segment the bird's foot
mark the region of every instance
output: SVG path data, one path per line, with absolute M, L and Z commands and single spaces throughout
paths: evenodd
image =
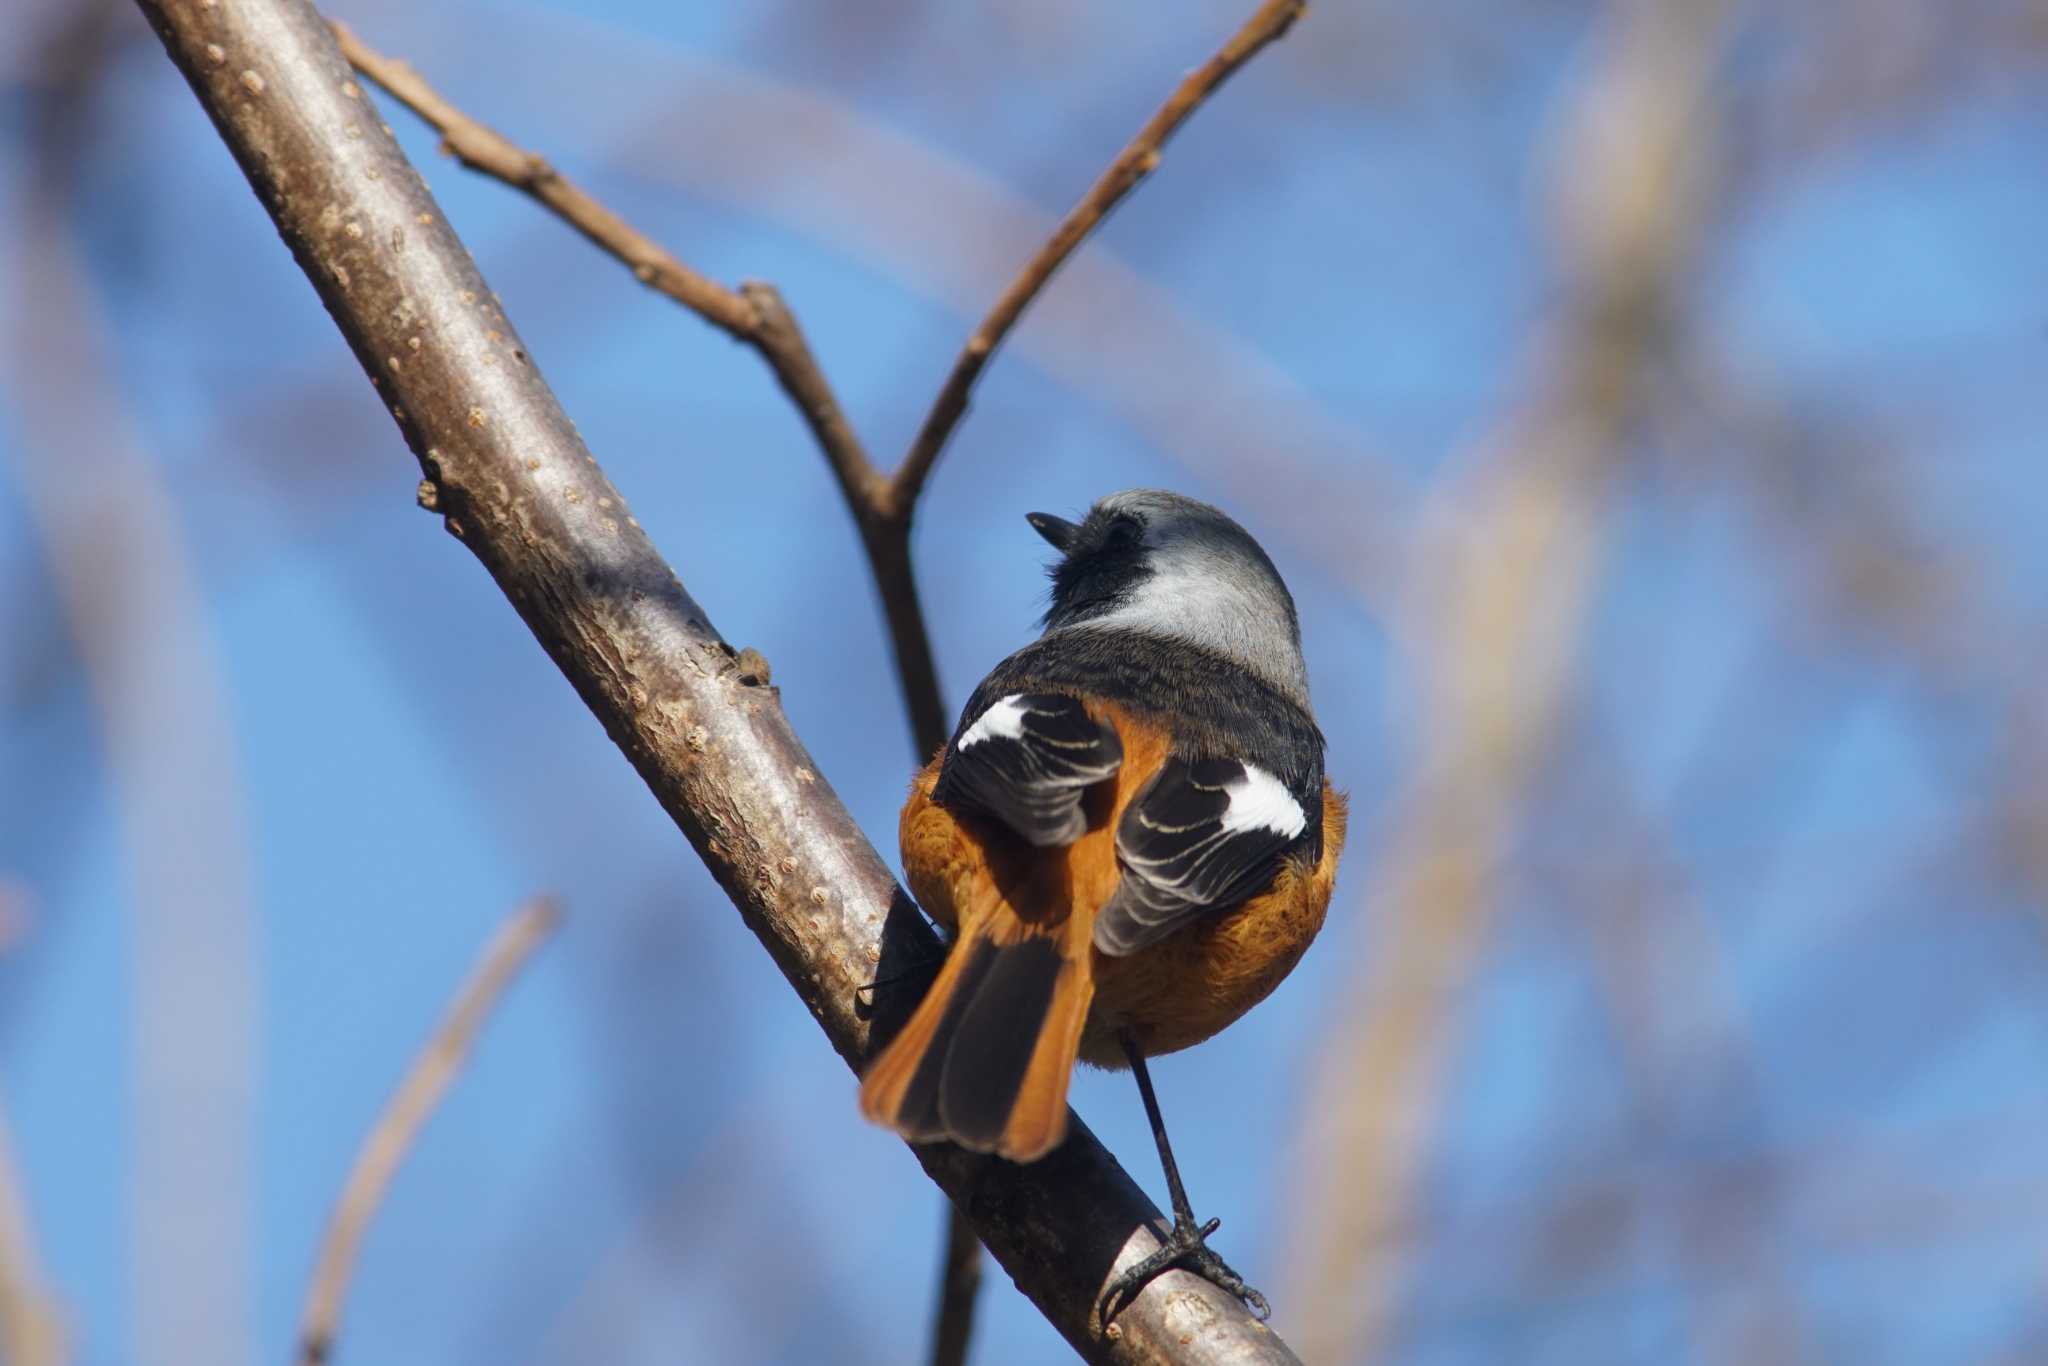
M 1220 1220 L 1213 1218 L 1197 1228 L 1192 1219 L 1177 1217 L 1173 1228 L 1159 1249 L 1115 1279 L 1103 1298 L 1103 1319 L 1107 1323 L 1131 1303 L 1154 1278 L 1170 1269 L 1182 1269 L 1202 1277 L 1243 1302 L 1262 1323 L 1270 1316 L 1269 1303 L 1208 1246 L 1205 1239 L 1220 1227 Z
M 856 1007 L 865 1010 L 874 1008 L 876 993 L 884 989 L 911 982 L 922 982 L 927 984 L 938 967 L 944 963 L 947 953 L 943 947 L 940 952 L 924 959 L 901 971 L 877 977 L 855 988 Z

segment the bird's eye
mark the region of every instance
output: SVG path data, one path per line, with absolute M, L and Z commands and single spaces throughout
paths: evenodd
M 1128 515 L 1118 515 L 1110 524 L 1105 534 L 1104 547 L 1115 549 L 1127 549 L 1136 545 L 1142 537 L 1143 525 L 1135 518 Z

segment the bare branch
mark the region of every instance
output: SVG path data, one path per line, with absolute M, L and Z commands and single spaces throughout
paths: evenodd
M 629 268 L 641 282 L 680 303 L 738 339 L 750 341 L 758 321 L 750 305 L 740 295 L 696 272 L 556 171 L 545 158 L 522 149 L 443 99 L 408 63 L 381 55 L 362 42 L 344 22 L 330 21 L 335 37 L 350 64 L 425 121 L 442 136 L 442 147 L 468 169 L 493 177 L 533 198 Z
M 342 1189 L 323 1238 L 300 1327 L 299 1366 L 317 1366 L 329 1358 L 363 1234 L 398 1169 L 466 1059 L 482 1025 L 510 983 L 559 922 L 558 908 L 550 899 L 530 901 L 506 920 L 485 946 L 472 973 L 368 1133 Z
M 1246 62 L 1285 33 L 1305 9 L 1305 0 L 1266 0 L 1248 21 L 1202 66 L 1189 74 L 1070 212 L 1053 235 L 1015 279 L 967 341 L 904 460 L 891 481 L 889 504 L 891 514 L 907 522 L 932 468 L 966 410 L 971 389 L 992 355 L 1026 308 L 1082 241 L 1134 187 L 1159 166 L 1163 147 L 1188 117 Z
M 423 467 L 420 499 L 473 551 L 699 853 L 850 1067 L 857 1070 L 908 1006 L 892 991 L 870 1012 L 859 988 L 935 960 L 940 947 L 792 732 L 774 691 L 732 665 L 733 652 L 662 560 L 569 423 L 417 174 L 363 103 L 332 35 L 304 0 L 241 0 L 236 5 L 193 6 L 138 0 L 383 397 Z M 1159 1277 L 1108 1327 L 1099 1320 L 1099 1296 L 1111 1277 L 1156 1247 L 1160 1213 L 1077 1119 L 1066 1145 L 1026 1167 L 936 1144 L 912 1149 L 1020 1286 L 1083 1357 L 1098 1361 L 1294 1361 L 1283 1343 L 1213 1285 L 1180 1271 Z
M 888 515 L 888 483 L 867 460 L 792 315 L 773 286 L 751 281 L 741 288 L 759 316 L 761 345 L 786 393 L 812 427 L 859 531 L 890 634 L 893 654 L 919 765 L 944 743 L 950 730 L 912 564 L 908 519 Z M 792 364 L 776 364 L 772 356 L 788 357 Z
M 890 485 L 874 467 L 790 310 L 772 284 L 748 282 L 735 292 L 698 273 L 557 172 L 541 156 L 521 149 L 438 94 L 408 63 L 378 54 L 341 22 L 330 24 L 349 63 L 433 127 L 462 164 L 528 194 L 633 271 L 638 279 L 756 350 L 801 414 L 856 520 L 881 600 L 919 754 L 933 753 L 948 729 L 910 563 L 907 516 L 891 516 Z
M 119 849 L 129 964 L 126 1061 L 125 1354 L 178 1361 L 239 1362 L 252 1355 L 258 1066 L 255 1055 L 262 979 L 245 774 L 237 752 L 218 635 L 185 508 L 122 389 L 115 327 L 88 262 L 76 212 L 76 191 L 92 163 L 89 131 L 105 107 L 98 75 L 114 60 L 120 14 L 96 3 L 69 5 L 51 43 L 37 44 L 39 83 L 26 93 L 38 135 L 23 147 L 31 192 L 9 198 L 0 292 L 11 302 L 0 338 L 0 405 L 19 437 L 0 458 L 39 545 L 83 676 Z
M 543 157 L 523 149 L 441 97 L 407 62 L 379 55 L 342 22 L 330 24 L 349 63 L 441 134 L 444 147 L 464 166 L 524 192 L 634 272 L 636 278 L 757 351 L 794 402 L 852 503 L 872 504 L 880 481 L 795 321 L 771 285 L 749 283 L 734 291 L 699 273 L 558 172 Z

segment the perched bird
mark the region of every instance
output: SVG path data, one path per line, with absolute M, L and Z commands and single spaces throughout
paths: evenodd
M 969 699 L 952 740 L 915 779 L 899 825 L 904 872 L 919 903 L 953 935 L 946 960 L 920 1006 L 865 1073 L 860 1097 L 865 1116 L 915 1141 L 947 1140 L 1024 1163 L 1045 1155 L 1066 1136 L 1068 1083 L 1075 1059 L 1134 1070 L 1168 1182 L 1176 1224 L 1164 1247 L 1109 1288 L 1115 1305 L 1171 1265 L 1194 1270 L 1266 1313 L 1266 1304 L 1203 1241 L 1218 1221 L 1197 1227 L 1171 1152 L 1144 1060 L 1207 1040 L 1269 994 L 1298 961 L 1324 922 L 1345 829 L 1346 803 L 1324 776 L 1324 741 L 1311 713 L 1295 603 L 1267 555 L 1245 530 L 1216 508 L 1167 491 L 1134 489 L 1102 498 L 1079 524 L 1038 512 L 1026 520 L 1059 553 L 1042 637 L 994 667 Z

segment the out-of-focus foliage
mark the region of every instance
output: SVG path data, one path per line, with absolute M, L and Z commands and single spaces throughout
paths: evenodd
M 1074 511 L 1112 487 L 1165 483 L 1227 505 L 1270 547 L 1300 598 L 1316 699 L 1355 829 L 1326 938 L 1273 1000 L 1217 1041 L 1156 1069 L 1194 1200 L 1297 1344 L 1337 1361 L 2033 1361 L 2048 1353 L 2048 588 L 2047 9 L 2021 1 L 1870 0 L 1755 6 L 1466 3 L 1319 7 L 1196 116 L 1146 185 L 1053 285 L 988 375 L 927 496 L 916 544 L 949 700 L 1028 634 L 1042 594 L 1026 510 Z M 412 506 L 413 461 L 185 89 L 131 9 L 22 0 L 0 51 L 0 1101 L 23 1224 L 77 1360 L 250 1362 L 284 1355 L 322 1220 L 362 1131 L 492 925 L 537 887 L 562 894 L 570 923 L 507 1001 L 370 1231 L 340 1342 L 341 1361 L 905 1361 L 922 1350 L 942 1222 L 936 1198 L 898 1142 L 857 1122 L 850 1080 L 721 896 L 469 558 Z M 901 450 L 972 319 L 1162 95 L 1249 7 L 1076 4 L 362 3 L 334 11 L 708 273 L 781 285 L 871 448 Z M 801 425 L 752 355 L 656 298 L 524 200 L 465 176 L 387 109 L 592 447 L 727 636 L 762 650 L 820 766 L 885 850 L 913 758 L 855 536 Z M 1085 1075 L 1076 1104 L 1144 1181 L 1154 1166 L 1128 1080 Z M 995 1276 L 974 1360 L 1043 1361 L 1059 1342 Z

